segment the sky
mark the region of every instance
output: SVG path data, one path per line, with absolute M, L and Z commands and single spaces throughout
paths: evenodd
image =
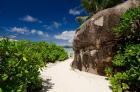
M 80 0 L 0 0 L 0 37 L 6 36 L 12 39 L 20 40 L 23 39 L 35 41 L 40 41 L 55 42 L 56 44 L 63 45 L 71 45 L 75 32 L 75 31 L 79 26 L 80 24 L 75 20 L 76 16 L 81 16 L 86 15 L 86 13 L 82 7 L 80 3 Z

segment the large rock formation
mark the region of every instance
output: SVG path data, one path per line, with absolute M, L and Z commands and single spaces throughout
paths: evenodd
M 106 9 L 102 11 L 101 11 L 94 15 L 83 24 L 77 31 L 74 38 L 73 45 L 75 54 L 73 64 L 72 62 L 72 67 L 81 70 L 97 74 L 104 75 L 104 68 L 112 65 L 112 57 L 113 55 L 116 51 L 116 46 L 119 40 L 112 31 L 112 28 L 118 24 L 119 24 L 120 20 L 120 16 L 123 14 L 130 8 L 136 7 L 140 5 L 140 0 L 129 0 L 124 3 L 116 6 L 112 8 Z

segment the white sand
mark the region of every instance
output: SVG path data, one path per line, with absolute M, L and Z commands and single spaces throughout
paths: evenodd
M 109 84 L 107 80 L 106 81 L 105 77 L 92 74 L 71 69 L 70 65 L 72 61 L 72 59 L 68 59 L 68 60 L 54 64 L 48 64 L 48 67 L 43 69 L 43 71 L 41 73 L 41 77 L 42 77 L 44 81 L 43 86 L 44 84 L 43 90 L 40 92 L 112 92 L 110 88 L 109 89 Z

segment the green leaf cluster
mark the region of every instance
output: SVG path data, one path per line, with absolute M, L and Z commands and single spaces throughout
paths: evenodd
M 134 91 L 139 90 L 140 86 L 140 44 L 127 44 L 124 48 L 124 49 L 120 51 L 114 56 L 113 61 L 113 66 L 116 67 L 120 68 L 123 71 L 119 72 L 115 72 L 113 77 L 111 77 L 110 82 L 112 84 L 113 90 L 115 92 L 121 92 L 125 90 Z
M 7 39 L 4 39 L 0 41 L 0 91 L 5 92 L 35 92 L 32 90 L 35 90 L 42 87 L 42 81 L 39 77 L 40 74 L 39 69 L 40 69 L 45 66 L 46 66 L 47 61 L 54 62 L 57 60 L 63 60 L 67 58 L 68 56 L 64 49 L 61 47 L 54 44 L 49 44 L 45 42 L 33 42 L 24 40 L 22 41 L 11 41 Z
M 76 21 L 80 23 L 81 24 L 85 22 L 89 17 L 90 16 L 78 16 L 77 18 L 76 16 Z
M 123 0 L 81 0 L 81 3 L 83 7 L 84 7 L 86 11 L 90 13 L 90 14 L 95 13 L 101 10 L 112 7 L 118 4 L 123 2 Z
M 107 67 L 106 69 L 105 67 L 105 72 L 107 77 L 112 77 L 113 68 L 111 67 Z
M 121 38 L 121 40 L 118 45 L 118 49 L 119 48 L 116 54 L 114 55 L 113 60 L 113 66 L 112 77 L 110 77 L 110 82 L 112 86 L 114 92 L 122 92 L 126 91 L 135 92 L 139 92 L 140 88 L 140 45 L 139 41 L 140 35 L 140 29 L 139 31 L 140 25 L 140 7 L 136 7 L 138 8 L 133 8 L 128 10 L 121 18 L 121 22 L 120 23 L 117 27 L 113 29 L 113 32 L 115 32 L 117 36 Z
M 140 7 L 135 7 L 137 8 L 132 8 L 127 11 L 127 12 L 123 14 L 121 18 L 119 26 L 118 24 L 117 27 L 116 26 L 113 30 L 113 32 L 120 36 L 126 34 L 124 35 L 128 35 L 129 33 L 129 35 L 133 33 L 135 29 L 137 29 L 138 24 L 137 26 L 137 24 L 140 18 Z

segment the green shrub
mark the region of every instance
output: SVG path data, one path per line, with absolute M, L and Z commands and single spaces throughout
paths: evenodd
M 112 67 L 107 67 L 106 69 L 105 67 L 105 72 L 107 77 L 111 77 L 113 74 L 112 75 L 113 69 Z
M 140 32 L 139 27 L 140 29 L 140 7 L 139 7 L 128 10 L 123 16 L 122 16 L 120 24 L 115 28 L 113 29 L 113 33 L 114 31 L 119 38 L 120 36 L 122 40 L 118 46 L 119 48 L 116 54 L 113 58 L 113 68 L 114 72 L 112 72 L 113 76 L 110 78 L 110 82 L 112 86 L 114 92 L 125 92 L 123 91 L 138 92 L 140 89 L 140 43 L 139 45 Z
M 113 63 L 114 66 L 117 67 L 123 68 L 124 69 L 120 72 L 115 73 L 115 74 L 111 79 L 111 83 L 114 91 L 117 92 L 119 92 L 116 90 L 128 90 L 135 91 L 139 89 L 140 87 L 140 44 L 129 44 L 129 45 L 127 44 L 124 48 L 124 49 L 120 51 L 114 56 Z
M 132 8 L 127 11 L 127 12 L 122 15 L 121 20 L 119 25 L 116 25 L 118 26 L 114 28 L 113 31 L 115 33 L 120 36 L 122 35 L 126 35 L 125 36 L 129 34 L 129 36 L 131 32 L 131 35 L 136 28 L 137 30 L 137 22 L 139 22 L 140 16 L 140 7 L 136 7 L 138 8 Z
M 67 58 L 67 54 L 62 47 L 57 46 L 54 44 L 49 44 L 45 42 L 40 42 L 22 41 L 10 41 L 7 39 L 5 39 L 0 41 L 0 90 L 2 90 L 4 92 L 35 92 L 33 91 L 37 89 L 42 87 L 42 81 L 39 77 L 40 74 L 39 69 L 45 66 L 47 62 L 45 61 L 50 61 L 54 62 L 57 60 L 63 60 Z M 48 58 L 49 55 L 49 60 Z
M 34 50 L 31 50 L 34 48 L 30 47 L 24 45 L 27 45 L 26 42 L 16 42 L 14 41 L 12 42 L 7 39 L 0 41 L 0 56 L 2 60 L 0 62 L 0 86 L 3 91 L 9 92 L 13 91 L 11 92 L 26 92 L 26 89 L 30 83 L 31 84 L 36 83 L 37 80 L 39 80 L 39 68 L 40 68 L 45 65 L 44 64 L 42 60 L 41 54 Z M 29 46 L 29 44 L 31 42 L 27 42 Z
M 64 48 L 60 46 L 56 46 L 56 45 L 52 43 L 48 45 L 45 51 L 45 54 L 44 54 L 46 57 L 46 62 L 55 62 L 57 60 L 62 61 L 68 58 L 68 54 L 67 53 L 64 49 Z

